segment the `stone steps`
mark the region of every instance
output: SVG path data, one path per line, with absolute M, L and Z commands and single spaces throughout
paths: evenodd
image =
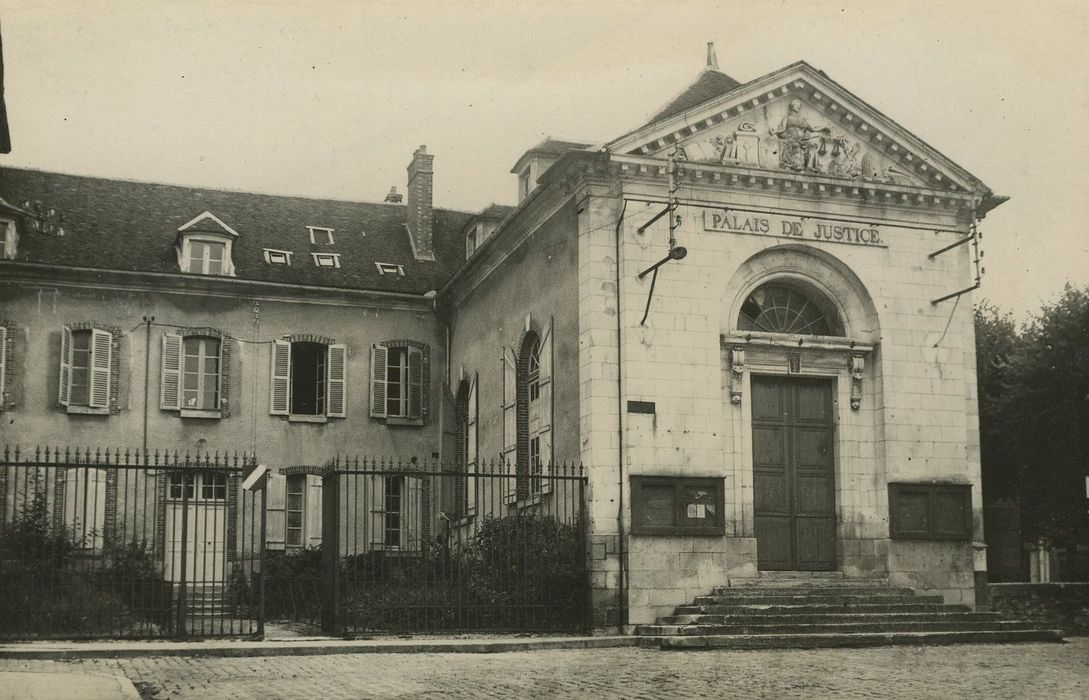
M 884 579 L 849 580 L 827 572 L 795 576 L 780 575 L 729 581 L 729 585 L 715 587 L 710 594 L 696 597 L 691 604 L 677 606 L 671 615 L 660 617 L 655 624 L 636 627 L 641 646 L 658 646 L 663 649 L 852 647 L 899 644 L 1007 643 L 1031 641 L 1061 641 L 1062 631 L 1040 629 L 1028 622 L 1003 619 L 998 613 L 973 611 L 964 605 L 946 604 L 941 595 L 919 595 L 910 588 L 892 586 Z
M 841 604 L 806 604 L 782 605 L 739 603 L 700 605 L 690 605 L 678 606 L 673 614 L 724 614 L 750 612 L 772 614 L 811 614 L 841 612 L 891 613 L 900 612 L 940 612 L 945 611 L 968 612 L 969 608 L 960 604 L 951 606 L 940 603 L 854 603 L 849 606 Z
M 842 606 L 869 605 L 924 604 L 944 604 L 944 598 L 939 595 L 922 595 L 918 596 L 902 595 L 838 595 L 821 592 L 807 595 L 746 595 L 742 596 L 724 595 L 699 596 L 694 599 L 692 605 L 771 605 L 780 606 L 803 605 L 838 605 Z
M 845 612 L 790 615 L 790 621 L 797 623 L 812 624 L 873 621 L 894 623 L 903 622 L 970 622 L 974 621 L 983 622 L 999 621 L 1003 619 L 999 613 L 991 612 L 968 612 L 943 611 L 927 613 L 904 612 L 890 613 L 857 613 Z M 676 615 L 660 617 L 657 624 L 664 625 L 728 624 L 767 624 L 783 621 L 783 616 L 774 614 L 765 615 L 757 612 L 736 614 L 706 614 Z
M 641 626 L 637 634 L 652 636 L 699 636 L 722 635 L 791 634 L 885 632 L 970 631 L 1030 630 L 1035 628 L 1031 622 L 999 620 L 989 621 L 927 620 L 929 621 L 901 622 L 873 621 L 804 623 L 779 621 L 761 624 L 743 623 L 678 625 L 661 624 Z
M 665 650 L 684 650 L 728 648 L 733 649 L 759 649 L 859 647 L 897 645 L 934 645 L 998 643 L 1045 642 L 1062 641 L 1062 632 L 1058 630 L 1030 630 L 990 631 L 946 631 L 858 633 L 778 634 L 752 634 L 685 636 L 647 636 L 641 640 L 640 646 L 655 647 Z

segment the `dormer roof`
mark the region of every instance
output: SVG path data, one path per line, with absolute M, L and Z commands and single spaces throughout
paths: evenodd
M 179 236 L 195 233 L 212 234 L 231 238 L 234 279 L 346 289 L 421 294 L 439 287 L 464 260 L 464 238 L 458 234 L 473 214 L 445 209 L 434 209 L 436 262 L 416 261 L 404 233 L 406 207 L 402 204 L 372 203 L 240 192 L 100 178 L 5 167 L 0 182 L 0 197 L 10 202 L 37 201 L 64 214 L 64 237 L 30 233 L 20 238 L 20 261 L 66 267 L 176 274 L 178 270 L 176 247 Z M 336 230 L 335 245 L 311 245 L 308 227 L 317 224 Z M 338 253 L 340 267 L 318 267 L 311 263 L 311 253 Z M 265 261 L 265 249 L 294 253 L 291 265 L 271 265 Z M 403 265 L 405 276 L 382 276 L 375 267 L 376 261 Z

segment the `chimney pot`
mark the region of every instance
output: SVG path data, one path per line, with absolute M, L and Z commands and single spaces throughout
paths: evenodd
M 403 200 L 403 195 L 397 192 L 396 186 L 392 186 L 389 192 L 385 197 L 384 202 L 389 203 L 401 203 Z
M 706 68 L 712 70 L 719 70 L 714 44 L 714 42 L 707 42 L 707 55 Z

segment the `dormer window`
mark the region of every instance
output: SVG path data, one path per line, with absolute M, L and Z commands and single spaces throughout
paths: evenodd
M 180 270 L 185 273 L 215 276 L 234 276 L 235 272 L 231 255 L 233 240 L 238 236 L 237 232 L 212 213 L 206 211 L 179 228 L 176 248 Z
M 266 247 L 263 251 L 265 262 L 274 265 L 283 265 L 290 266 L 292 253 L 291 251 L 268 249 Z
M 316 245 L 322 244 L 329 245 L 334 245 L 334 229 L 330 228 L 314 226 L 307 226 L 310 238 L 310 243 Z
M 318 267 L 325 267 L 340 268 L 340 254 L 322 253 L 311 253 L 314 264 Z
M 219 275 L 223 273 L 226 244 L 218 241 L 192 240 L 189 244 L 189 259 L 188 272 L 193 273 L 211 275 Z
M 387 275 L 404 276 L 403 266 L 399 264 L 376 262 L 375 265 L 381 275 Z
M 17 242 L 18 242 L 16 225 L 13 220 L 0 218 L 0 259 L 14 259 L 17 254 Z

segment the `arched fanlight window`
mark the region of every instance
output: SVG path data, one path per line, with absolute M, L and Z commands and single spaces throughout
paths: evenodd
M 738 330 L 790 334 L 838 336 L 843 334 L 842 327 L 832 304 L 817 293 L 793 284 L 780 282 L 770 282 L 759 287 L 751 293 L 742 306 L 738 319 Z

